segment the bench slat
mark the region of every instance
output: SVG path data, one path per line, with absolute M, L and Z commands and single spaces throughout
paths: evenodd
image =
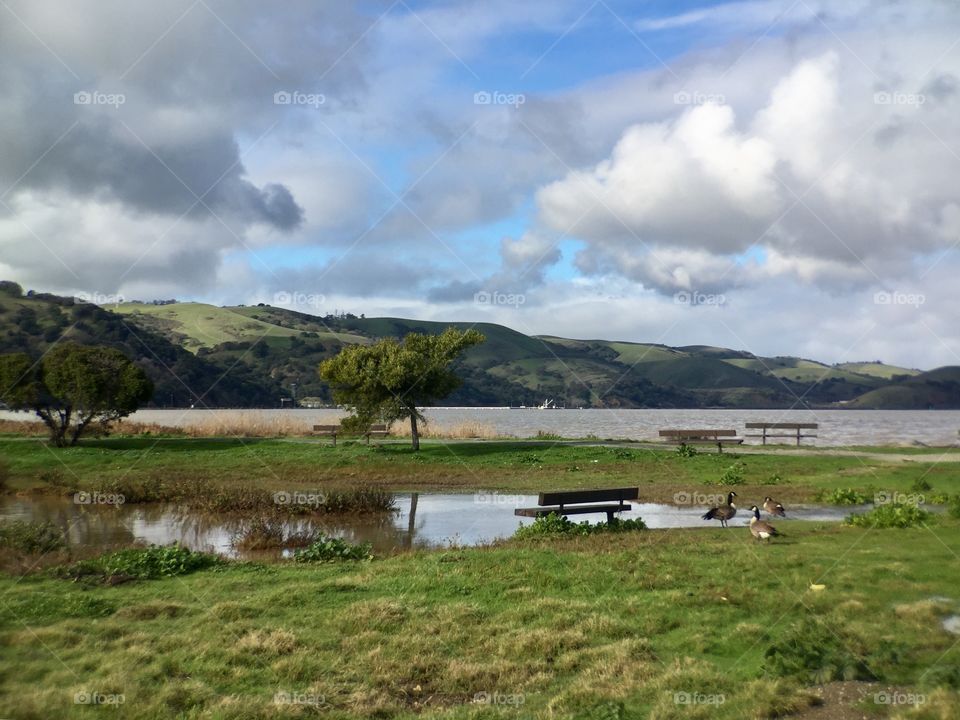
M 623 501 L 639 499 L 639 487 L 622 488 L 547 492 L 539 494 L 538 504 L 542 506 L 549 505 L 559 505 L 611 501 Z
M 574 514 L 609 513 L 613 512 L 628 511 L 631 509 L 631 505 L 610 504 L 608 505 L 596 505 L 566 506 L 562 507 L 556 506 L 521 508 L 515 509 L 515 515 L 527 517 L 542 517 L 554 513 L 565 516 Z
M 683 438 L 688 437 L 692 438 L 701 437 L 736 437 L 737 430 L 727 429 L 666 429 L 658 431 L 661 437 L 668 437 Z
M 818 429 L 819 425 L 818 423 L 776 423 L 754 422 L 749 422 L 744 425 L 748 429 L 762 429 L 766 428 L 775 429 L 791 429 L 795 430 L 802 429 Z

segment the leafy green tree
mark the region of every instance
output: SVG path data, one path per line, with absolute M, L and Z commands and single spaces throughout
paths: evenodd
M 358 431 L 379 419 L 387 423 L 410 418 L 412 449 L 419 450 L 419 423 L 425 419 L 418 408 L 430 406 L 456 389 L 462 381 L 449 367 L 465 350 L 484 341 L 484 336 L 476 330 L 459 331 L 453 327 L 438 335 L 410 333 L 400 342 L 393 338 L 387 338 L 370 345 L 352 345 L 319 365 L 319 374 L 332 388 L 335 401 L 347 407 L 354 414 L 344 424 Z
M 0 400 L 13 409 L 34 411 L 48 427 L 52 442 L 59 447 L 76 444 L 79 438 L 93 427 L 105 432 L 111 422 L 127 416 L 152 397 L 153 385 L 144 372 L 119 351 L 113 348 L 65 343 L 54 348 L 37 363 L 24 353 L 0 355 Z

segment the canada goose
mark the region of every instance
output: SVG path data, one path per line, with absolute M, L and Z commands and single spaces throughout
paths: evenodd
M 763 509 L 769 514 L 774 516 L 785 517 L 785 511 L 783 505 L 776 502 L 769 496 L 764 498 Z
M 735 516 L 737 511 L 733 501 L 737 494 L 731 491 L 728 495 L 726 505 L 712 508 L 701 517 L 706 520 L 719 519 L 722 527 L 727 527 L 727 522 Z
M 760 512 L 756 505 L 750 508 L 753 515 L 750 521 L 750 531 L 754 538 L 758 540 L 769 540 L 770 538 L 779 534 L 775 527 L 766 522 L 760 520 Z

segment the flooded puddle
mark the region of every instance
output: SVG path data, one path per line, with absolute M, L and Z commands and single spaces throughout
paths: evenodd
M 319 529 L 325 533 L 356 543 L 372 543 L 375 553 L 383 554 L 406 548 L 431 548 L 455 545 L 475 545 L 510 536 L 522 524 L 529 524 L 533 520 L 513 515 L 516 507 L 537 505 L 537 497 L 524 495 L 430 493 L 408 494 L 397 494 L 397 512 L 378 515 L 323 516 L 309 519 L 295 518 L 287 522 L 287 530 Z M 171 505 L 124 505 L 117 507 L 79 505 L 66 498 L 36 497 L 7 497 L 0 500 L 0 520 L 51 521 L 64 530 L 72 546 L 106 546 L 131 543 L 166 544 L 177 542 L 193 549 L 212 551 L 231 557 L 256 557 L 259 553 L 243 553 L 233 548 L 232 539 L 245 528 L 250 520 L 240 517 L 199 514 Z M 717 526 L 700 518 L 706 508 L 650 503 L 634 503 L 632 511 L 620 514 L 622 518 L 641 518 L 652 529 Z M 795 506 L 790 509 L 788 519 L 777 519 L 778 525 L 795 521 L 839 521 L 852 512 L 861 512 L 864 507 Z M 731 527 L 747 526 L 750 513 L 742 510 L 731 522 Z M 572 518 L 576 520 L 604 521 L 604 515 L 599 514 Z

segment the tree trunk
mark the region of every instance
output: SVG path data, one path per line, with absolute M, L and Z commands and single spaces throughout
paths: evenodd
M 411 429 L 412 449 L 419 452 L 420 444 L 416 412 L 411 415 Z

